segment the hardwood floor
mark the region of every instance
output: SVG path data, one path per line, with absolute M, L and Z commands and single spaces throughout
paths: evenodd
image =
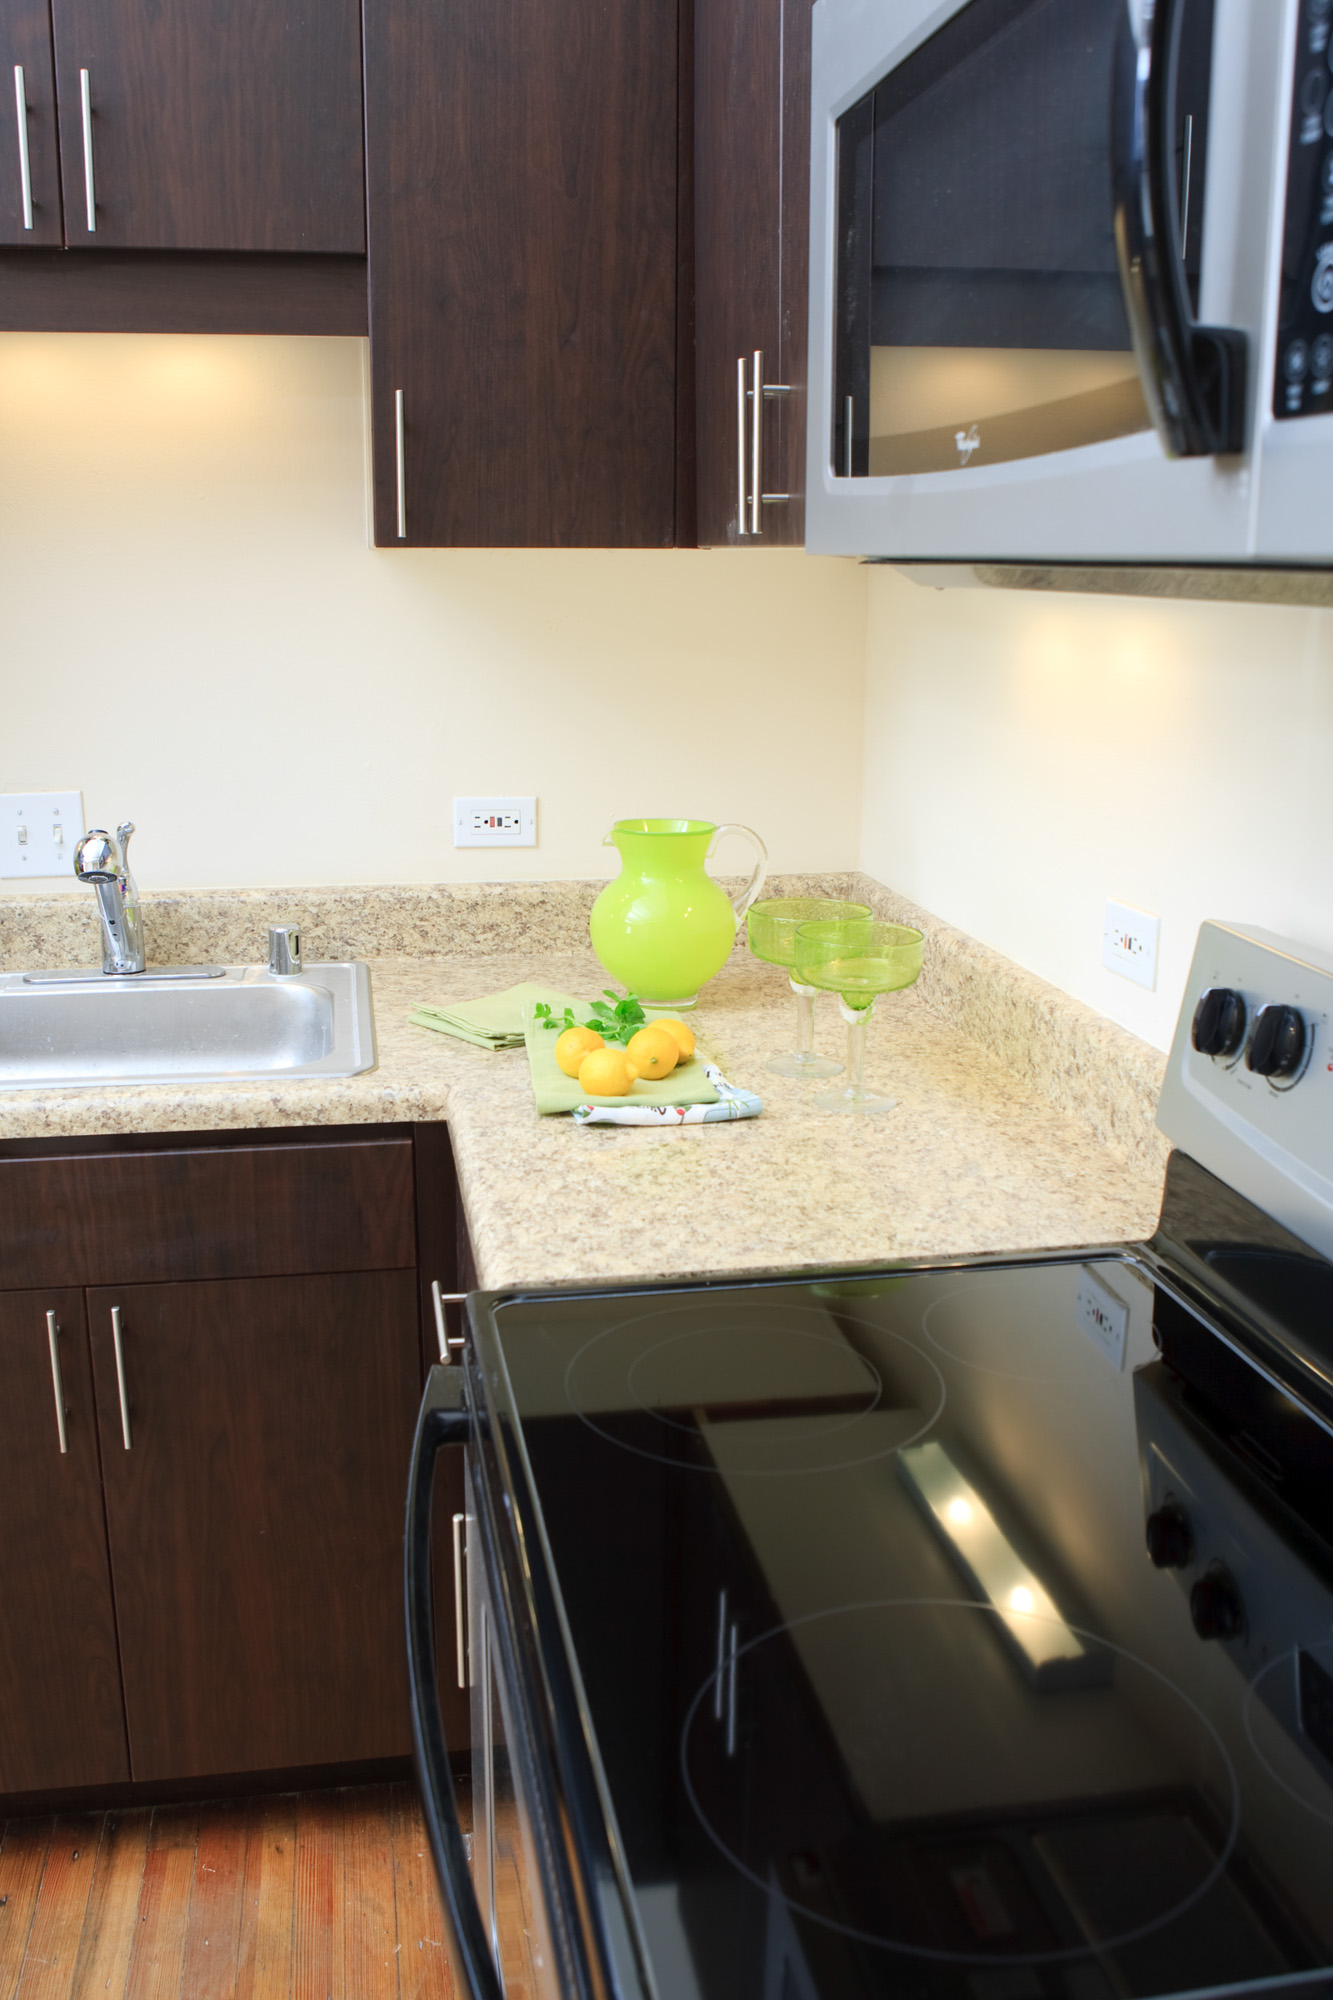
M 436 1885 L 416 1793 L 404 1784 L 54 1818 L 9 1820 L 0 1830 L 0 2000 L 312 2000 L 454 2000 Z

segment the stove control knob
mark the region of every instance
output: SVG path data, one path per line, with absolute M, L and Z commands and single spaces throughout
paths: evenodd
M 1193 1585 L 1190 1595 L 1190 1613 L 1195 1630 L 1200 1639 L 1229 1641 L 1241 1635 L 1245 1625 L 1244 1607 L 1237 1587 L 1230 1575 L 1220 1564 L 1216 1564 Z
M 1169 1501 L 1149 1516 L 1146 1525 L 1146 1545 L 1154 1566 L 1159 1569 L 1184 1568 L 1191 1562 L 1193 1551 L 1193 1537 L 1188 1516 L 1177 1503 Z
M 1195 1009 L 1191 1034 L 1192 1047 L 1204 1055 L 1229 1057 L 1235 1055 L 1243 1041 L 1246 1023 L 1245 1003 L 1240 993 L 1223 986 L 1205 990 Z
M 1291 1077 L 1300 1067 L 1306 1051 L 1307 1032 L 1304 1020 L 1296 1009 L 1282 1004 L 1271 1004 L 1259 1010 L 1245 1058 L 1247 1067 L 1254 1073 L 1272 1078 Z

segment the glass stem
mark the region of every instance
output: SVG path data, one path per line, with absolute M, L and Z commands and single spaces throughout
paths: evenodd
M 817 988 L 797 982 L 794 977 L 789 977 L 789 984 L 797 1002 L 797 1028 L 795 1054 L 807 1058 L 813 1054 L 814 1034 L 814 1004 Z
M 865 1095 L 864 1072 L 867 1027 L 874 1005 L 873 997 L 869 1005 L 857 1008 L 850 1007 L 840 998 L 840 1011 L 848 1027 L 847 1082 L 845 1096 L 859 1096 Z

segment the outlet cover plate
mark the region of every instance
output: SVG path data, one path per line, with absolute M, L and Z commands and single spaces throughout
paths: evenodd
M 454 799 L 454 846 L 459 847 L 531 847 L 536 845 L 536 797 L 472 797 Z
M 0 794 L 0 879 L 46 878 L 72 876 L 74 847 L 85 831 L 81 791 L 34 794 Z
M 1109 899 L 1106 904 L 1102 956 L 1105 966 L 1151 991 L 1155 989 L 1160 923 L 1159 917 Z

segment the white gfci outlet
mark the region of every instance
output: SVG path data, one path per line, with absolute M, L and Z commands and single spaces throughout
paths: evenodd
M 1106 904 L 1102 956 L 1104 965 L 1150 990 L 1155 989 L 1160 921 L 1159 917 L 1108 899 Z
M 516 847 L 536 845 L 536 797 L 531 797 L 454 798 L 454 846 Z
M 64 876 L 72 872 L 74 847 L 85 831 L 81 791 L 33 794 L 0 794 L 0 878 L 13 879 Z

